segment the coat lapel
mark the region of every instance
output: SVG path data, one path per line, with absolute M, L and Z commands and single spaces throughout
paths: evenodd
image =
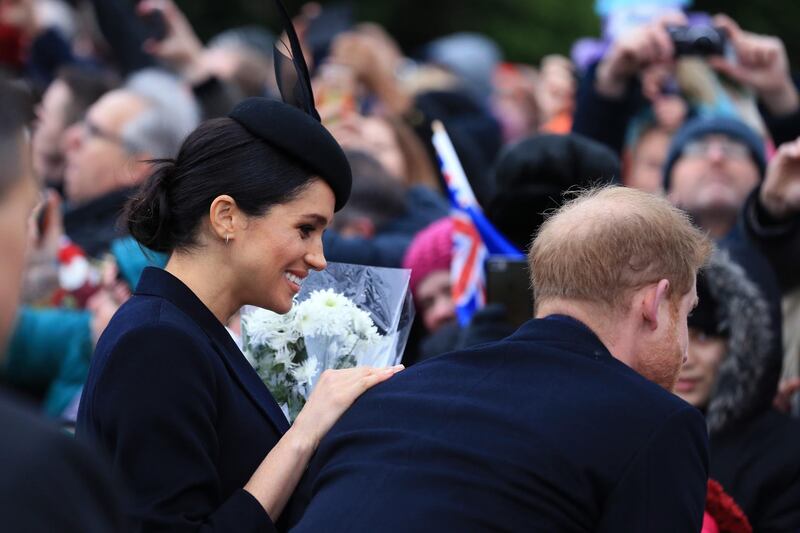
M 225 328 L 221 328 L 225 336 L 219 340 L 216 335 L 209 334 L 229 370 L 245 391 L 273 424 L 281 435 L 289 429 L 289 424 L 284 414 L 256 372 L 241 352 Z
M 225 365 L 241 387 L 281 435 L 289 429 L 288 421 L 267 388 L 242 353 L 226 329 L 192 291 L 179 280 L 164 270 L 148 266 L 144 271 L 136 290 L 137 294 L 147 294 L 165 298 L 174 304 L 193 320 L 208 336 Z

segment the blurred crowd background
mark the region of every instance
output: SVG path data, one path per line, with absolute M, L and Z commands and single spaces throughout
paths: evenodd
M 701 305 L 690 319 L 692 348 L 675 392 L 705 412 L 712 440 L 712 472 L 760 531 L 787 531 L 800 526 L 800 464 L 797 391 L 800 383 L 800 262 L 800 100 L 792 68 L 800 57 L 800 36 L 794 31 L 800 4 L 781 2 L 575 0 L 440 2 L 286 2 L 302 40 L 322 121 L 345 149 L 353 171 L 353 195 L 324 237 L 327 260 L 412 269 L 411 286 L 418 318 L 403 362 L 409 365 L 452 349 L 503 338 L 530 312 L 528 277 L 517 260 L 492 260 L 486 274 L 488 304 L 467 321 L 458 319 L 453 260 L 454 227 L 446 188 L 431 140 L 431 124 L 438 120 L 446 127 L 476 198 L 491 223 L 524 253 L 546 210 L 558 206 L 569 189 L 609 181 L 665 195 L 718 241 L 718 252 L 698 283 Z M 73 422 L 94 345 L 114 312 L 130 296 L 145 265 L 163 265 L 167 258 L 143 249 L 125 235 L 117 219 L 124 203 L 152 169 L 153 161 L 175 157 L 185 136 L 202 121 L 223 115 L 246 96 L 278 97 L 272 50 L 285 48 L 274 31 L 278 18 L 271 2 L 191 0 L 0 0 L 0 70 L 14 79 L 36 110 L 32 118 L 33 164 L 43 190 L 23 287 L 24 303 L 0 370 L 1 382 L 36 403 L 44 413 L 68 426 Z M 236 320 L 228 324 L 234 338 L 240 333 Z

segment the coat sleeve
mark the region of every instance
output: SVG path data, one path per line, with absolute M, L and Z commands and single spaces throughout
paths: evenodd
M 750 194 L 740 214 L 739 222 L 747 238 L 766 258 L 774 270 L 780 284 L 781 291 L 785 294 L 800 285 L 800 271 L 796 268 L 800 260 L 800 216 L 796 215 L 790 219 L 781 221 L 773 219 L 766 211 L 759 201 L 760 187 Z
M 240 488 L 223 501 L 216 465 L 220 451 L 216 429 L 216 375 L 206 351 L 211 350 L 182 330 L 162 325 L 151 325 L 128 332 L 113 347 L 93 394 L 94 425 L 101 445 L 111 453 L 113 471 L 130 489 L 131 495 L 128 513 L 136 525 L 136 531 L 159 532 L 210 532 L 214 531 L 261 532 L 276 531 L 268 515 L 252 495 Z
M 686 405 L 668 417 L 650 437 L 646 444 L 635 456 L 606 500 L 597 532 L 647 531 L 652 533 L 682 531 L 700 531 L 704 512 L 708 472 L 708 439 L 703 417 L 695 408 Z
M 590 66 L 580 80 L 573 119 L 572 132 L 584 135 L 611 148 L 618 155 L 622 154 L 629 123 L 642 104 L 639 84 L 635 81 L 630 82 L 625 94 L 619 99 L 608 98 L 598 93 L 595 88 L 595 76 L 597 64 Z

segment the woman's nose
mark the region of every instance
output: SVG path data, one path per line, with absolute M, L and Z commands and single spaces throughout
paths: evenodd
M 319 271 L 323 270 L 327 267 L 327 263 L 324 254 L 323 247 L 321 241 L 320 241 L 319 245 L 309 252 L 307 254 L 305 259 L 308 265 L 315 270 Z

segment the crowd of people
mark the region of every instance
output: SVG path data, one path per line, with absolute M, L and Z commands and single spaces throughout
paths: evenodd
M 339 497 L 365 486 L 380 493 L 390 455 L 343 456 L 360 424 L 397 439 L 394 455 L 434 437 L 404 424 L 457 423 L 459 411 L 425 404 L 429 389 L 501 397 L 499 405 L 479 410 L 456 434 L 465 449 L 430 448 L 445 464 L 486 460 L 509 476 L 517 457 L 536 463 L 543 477 L 525 489 L 544 492 L 559 466 L 530 458 L 555 443 L 580 455 L 606 457 L 607 470 L 575 472 L 563 491 L 580 494 L 581 504 L 554 503 L 563 512 L 546 523 L 560 530 L 678 531 L 701 525 L 672 514 L 671 507 L 625 505 L 653 483 L 645 476 L 710 477 L 703 531 L 782 532 L 800 530 L 800 359 L 800 94 L 781 38 L 753 33 L 729 17 L 668 11 L 610 32 L 567 57 L 553 54 L 534 65 L 507 62 L 492 38 L 472 32 L 444 36 L 409 55 L 380 24 L 350 20 L 310 3 L 293 19 L 322 128 L 269 103 L 288 99 L 274 49 L 289 49 L 288 38 L 256 25 L 227 29 L 204 44 L 173 0 L 18 0 L 0 3 L 0 137 L 0 211 L 0 224 L 30 220 L 27 245 L 0 226 L 0 242 L 9 254 L 27 247 L 24 263 L 4 260 L 1 299 L 21 305 L 1 309 L 0 384 L 63 429 L 91 435 L 135 487 L 114 488 L 97 451 L 80 468 L 102 485 L 93 496 L 65 485 L 85 514 L 96 517 L 97 531 L 121 529 L 118 507 L 160 531 L 187 531 L 210 516 L 211 527 L 261 530 L 265 508 L 269 525 L 319 531 L 335 516 L 340 530 L 376 530 L 393 501 L 367 512 Z M 194 400 L 148 392 L 147 380 L 193 364 L 183 336 L 157 329 L 122 353 L 148 352 L 140 362 L 120 363 L 115 351 L 137 319 L 178 312 L 135 300 L 139 295 L 174 296 L 226 353 L 238 353 L 240 305 L 256 302 L 280 310 L 285 296 L 264 292 L 256 266 L 293 252 L 314 270 L 332 261 L 411 270 L 410 288 L 418 314 L 402 361 L 408 370 L 357 376 L 371 385 L 389 378 L 370 403 L 359 402 L 312 459 L 288 459 L 297 440 L 319 442 L 334 421 L 362 391 L 350 374 L 325 382 L 319 397 L 337 387 L 359 388 L 334 413 L 315 402 L 291 435 L 280 421 L 254 436 L 261 408 L 207 421 L 198 409 L 172 413 L 166 402 L 212 403 L 242 383 L 219 378 L 225 367 L 217 360 L 206 379 L 193 382 Z M 539 423 L 560 427 L 543 442 L 536 430 L 518 433 L 533 448 L 518 456 L 487 437 L 513 410 L 548 404 L 548 395 L 565 395 L 567 404 L 582 409 L 570 387 L 516 351 L 514 339 L 550 338 L 547 326 L 519 326 L 509 312 L 514 303 L 495 296 L 466 323 L 459 321 L 453 291 L 454 227 L 448 190 L 431 137 L 436 120 L 445 125 L 475 196 L 491 224 L 529 258 L 533 286 L 518 286 L 515 297 L 534 297 L 535 312 L 577 318 L 600 339 L 556 317 L 549 325 L 599 357 L 608 352 L 693 407 L 690 413 L 660 396 L 605 428 L 630 442 L 604 446 L 558 425 L 551 416 L 530 415 Z M 652 293 L 642 291 L 641 313 L 658 333 L 665 272 L 698 272 L 696 308 L 688 317 L 686 357 L 678 375 L 664 377 L 634 356 L 631 347 L 659 347 L 612 333 L 594 312 L 616 314 L 621 290 L 642 290 L 644 273 L 656 275 Z M 218 427 L 216 454 L 231 453 L 215 485 L 182 500 L 167 487 L 212 453 L 193 441 L 171 456 L 181 416 Z M 401 495 L 402 506 L 440 528 L 516 527 L 518 516 L 489 518 L 503 508 L 440 510 L 463 514 L 453 522 Z M 591 383 L 591 368 L 567 361 L 582 388 L 620 387 L 610 405 L 623 411 L 630 379 L 608 366 Z M 286 241 L 279 226 L 313 205 L 327 229 L 309 222 L 303 250 Z M 42 425 L 41 434 L 19 430 L 18 448 L 47 455 L 57 443 Z M 188 282 L 217 276 L 215 291 L 243 295 L 205 301 L 206 286 Z M 624 473 L 622 455 L 643 445 L 637 474 Z M 130 465 L 152 460 L 162 478 L 139 479 Z M 574 419 L 587 436 L 596 433 L 593 406 Z M 236 227 L 236 216 L 271 219 L 269 229 Z M 118 409 L 154 413 L 150 427 L 140 415 L 117 424 Z M 496 359 L 514 367 L 497 370 L 499 383 L 481 385 Z M 361 460 L 381 465 L 348 478 L 338 477 Z M 610 516 L 589 508 L 605 498 L 619 506 Z M 251 440 L 252 446 L 232 454 L 222 440 Z M 711 30 L 725 48 L 708 51 L 701 46 Z M 498 341 L 490 356 L 470 357 L 479 346 Z M 520 485 L 510 498 L 536 509 Z M 206 517 L 183 516 L 183 505 L 200 506 Z M 466 474 L 439 481 L 468 486 L 475 481 Z M 410 474 L 395 481 L 413 493 L 417 478 Z M 571 194 L 594 186 L 601 190 L 568 202 Z M 636 189 L 661 203 L 614 191 Z M 679 213 L 685 213 L 700 233 L 682 227 Z M 0 499 L 13 490 L 0 473 Z M 125 505 L 126 490 L 147 495 Z M 142 427 L 162 428 L 160 436 L 139 433 Z M 406 422 L 386 418 L 391 405 Z M 263 153 L 253 138 L 278 148 Z M 277 472 L 281 490 L 264 480 Z M 164 347 L 182 356 L 161 360 Z M 207 481 L 199 474 L 180 489 Z M 286 504 L 304 471 L 295 501 Z M 700 450 L 708 434 L 708 464 Z M 599 233 L 586 235 L 578 219 Z M 311 168 L 322 182 L 297 170 Z M 561 405 L 552 416 L 570 418 Z M 683 449 L 683 460 L 664 460 Z M 6 427 L 16 428 L 15 410 Z

